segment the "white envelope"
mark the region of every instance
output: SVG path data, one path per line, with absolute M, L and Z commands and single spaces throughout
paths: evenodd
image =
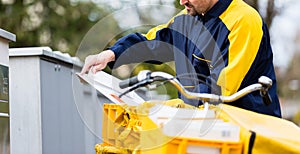
M 117 97 L 124 92 L 130 88 L 120 89 L 119 84 L 122 80 L 119 79 L 113 76 L 102 71 L 101 71 L 94 74 L 90 72 L 88 74 L 84 74 L 82 75 L 78 73 L 76 74 L 81 80 L 81 81 L 85 82 L 89 84 L 102 94 L 109 99 L 114 103 L 119 104 L 125 103 L 132 106 L 135 106 L 144 102 L 145 102 L 145 100 L 141 98 L 138 94 L 133 91 L 129 93 L 128 93 L 120 98 Z

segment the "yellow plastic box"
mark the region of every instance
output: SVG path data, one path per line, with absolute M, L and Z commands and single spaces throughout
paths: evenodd
M 170 153 L 175 154 L 188 154 L 190 153 L 194 154 L 198 153 L 205 154 L 205 153 L 212 154 L 217 153 L 224 154 L 241 154 L 243 146 L 242 142 L 231 142 L 208 140 L 193 139 L 189 138 L 175 137 L 169 137 L 163 134 L 160 128 L 150 119 L 146 115 L 140 114 L 139 115 L 133 114 L 128 114 L 122 106 L 114 104 L 104 104 L 103 121 L 102 129 L 103 141 L 103 145 L 107 145 L 122 149 L 129 149 L 132 153 L 151 154 L 166 154 Z

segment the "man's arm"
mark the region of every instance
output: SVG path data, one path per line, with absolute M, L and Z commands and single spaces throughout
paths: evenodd
M 157 36 L 157 32 L 167 27 L 173 22 L 175 17 L 182 14 L 186 14 L 186 10 L 183 10 L 178 14 L 171 19 L 168 23 L 160 25 L 149 30 L 147 34 L 142 34 L 136 33 L 128 35 L 118 40 L 115 45 L 109 48 L 109 50 L 106 50 L 100 53 L 95 55 L 91 55 L 87 57 L 86 57 L 84 66 L 81 72 L 81 74 L 83 74 L 87 72 L 93 67 L 92 72 L 95 73 L 105 68 L 107 64 L 114 61 L 118 59 L 123 52 L 135 44 L 148 40 L 156 40 L 163 39 L 158 37 Z M 135 55 L 133 56 L 127 55 L 131 58 L 135 57 Z M 154 47 L 153 45 L 158 45 L 152 42 L 152 46 Z M 151 42 L 150 44 L 150 49 L 151 47 Z M 140 54 L 144 52 L 140 51 L 141 52 Z
M 152 62 L 159 61 L 169 61 L 170 59 L 171 53 L 169 52 L 172 44 L 172 30 L 169 29 L 170 25 L 174 22 L 175 17 L 188 13 L 186 10 L 183 10 L 175 16 L 170 19 L 166 24 L 162 24 L 155 27 L 151 29 L 145 34 L 137 33 L 133 33 L 126 36 L 118 40 L 113 46 L 108 49 L 112 50 L 115 54 L 116 61 L 122 54 L 122 63 L 127 63 L 142 62 L 147 61 L 152 59 Z M 122 64 L 117 64 L 116 67 L 117 67 Z M 112 65 L 117 63 L 113 63 Z

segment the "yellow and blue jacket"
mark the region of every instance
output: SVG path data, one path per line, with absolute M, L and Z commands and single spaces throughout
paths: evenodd
M 188 86 L 195 85 L 194 92 L 222 94 L 226 96 L 230 95 L 247 86 L 258 82 L 258 78 L 263 75 L 272 79 L 273 85 L 269 90 L 272 102 L 269 106 L 265 105 L 258 91 L 249 94 L 230 104 L 231 105 L 261 113 L 281 117 L 280 107 L 278 97 L 276 93 L 276 80 L 273 62 L 273 55 L 270 43 L 269 33 L 267 27 L 256 10 L 251 7 L 241 0 L 220 0 L 204 15 L 198 15 L 194 17 L 187 14 L 185 9 L 166 24 L 158 26 L 152 29 L 146 34 L 135 33 L 126 36 L 120 39 L 110 48 L 116 55 L 115 67 L 125 63 L 144 62 L 162 62 L 175 60 L 177 77 L 183 76 L 187 73 L 192 74 L 197 74 L 198 79 L 205 80 L 202 82 L 187 81 L 184 77 L 179 81 Z M 188 103 L 197 106 L 201 102 L 183 99 Z

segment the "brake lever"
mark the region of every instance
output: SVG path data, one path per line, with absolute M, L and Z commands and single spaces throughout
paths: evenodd
M 260 95 L 262 96 L 264 104 L 268 106 L 269 105 L 272 103 L 272 100 L 268 92 L 268 90 L 272 85 L 272 80 L 270 78 L 263 76 L 262 75 L 259 79 L 259 83 L 262 85 L 262 89 L 260 91 Z
M 264 104 L 268 106 L 269 105 L 272 103 L 272 100 L 269 94 L 266 90 L 261 90 L 260 93 L 261 97 L 262 96 Z

